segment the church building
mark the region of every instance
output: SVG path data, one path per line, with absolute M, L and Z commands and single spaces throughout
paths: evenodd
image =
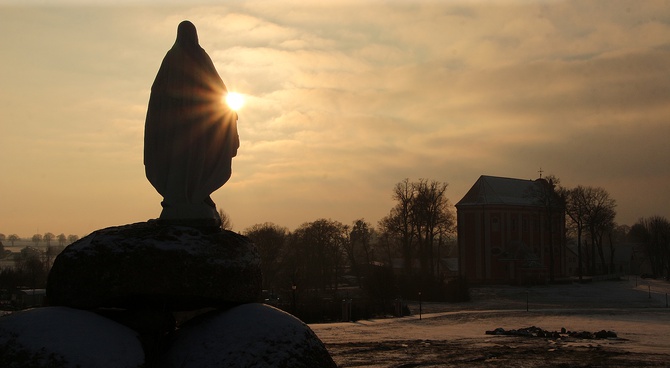
M 482 175 L 467 193 L 456 205 L 460 275 L 473 284 L 536 284 L 563 277 L 567 275 L 565 236 L 565 208 L 559 196 L 555 193 L 553 183 L 544 179 L 528 180 Z

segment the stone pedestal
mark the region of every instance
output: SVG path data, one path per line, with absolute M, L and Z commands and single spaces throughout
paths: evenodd
M 192 310 L 210 307 L 218 308 L 258 301 L 261 291 L 260 257 L 253 243 L 247 238 L 233 232 L 210 227 L 200 228 L 151 221 L 116 227 L 112 227 L 96 231 L 66 248 L 57 258 L 50 273 L 47 286 L 47 296 L 49 304 L 84 309 L 109 308 L 140 309 L 158 309 L 172 311 Z

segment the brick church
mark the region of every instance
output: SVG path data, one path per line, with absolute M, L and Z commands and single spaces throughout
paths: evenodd
M 527 180 L 482 175 L 462 199 L 456 204 L 460 274 L 473 284 L 490 284 L 497 283 L 512 284 L 545 283 L 553 276 L 554 280 L 567 275 L 565 236 L 565 209 L 554 189 L 553 184 L 545 179 Z M 550 271 L 553 262 L 553 275 Z

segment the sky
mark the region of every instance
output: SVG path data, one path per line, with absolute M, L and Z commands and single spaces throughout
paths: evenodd
M 393 208 L 392 189 L 399 181 L 426 179 L 449 183 L 446 196 L 455 205 L 481 174 L 535 180 L 541 172 L 559 177 L 564 187 L 581 185 L 605 188 L 617 202 L 617 223 L 632 225 L 638 218 L 656 215 L 670 217 L 670 1 L 609 0 L 565 1 L 500 0 L 496 1 L 193 1 L 186 5 L 154 1 L 78 1 L 0 0 L 0 159 L 0 233 L 26 237 L 47 232 L 83 235 L 102 228 L 158 218 L 162 199 L 145 178 L 143 162 L 143 132 L 150 89 L 164 55 L 174 43 L 178 23 L 188 19 L 197 26 L 200 44 L 209 54 L 228 89 L 245 95 L 245 105 L 239 112 L 238 127 L 241 143 L 230 180 L 211 197 L 230 217 L 236 232 L 269 221 L 291 229 L 323 217 L 349 224 L 361 217 L 374 225 Z

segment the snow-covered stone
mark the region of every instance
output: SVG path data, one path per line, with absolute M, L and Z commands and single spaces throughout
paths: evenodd
M 104 307 L 115 307 L 133 309 L 151 307 L 164 308 L 171 310 L 190 310 L 208 307 L 219 307 L 257 301 L 261 291 L 261 279 L 260 258 L 256 248 L 248 238 L 233 232 L 211 227 L 192 227 L 151 221 L 98 230 L 67 247 L 57 258 L 50 273 L 47 286 L 47 297 L 50 304 L 86 309 Z
M 124 326 L 91 312 L 62 307 L 47 307 L 27 310 L 0 317 L 0 367 L 66 367 L 111 368 L 142 367 L 145 360 L 142 346 L 135 332 Z
M 162 367 L 170 368 L 177 367 L 184 368 L 243 367 L 256 367 L 327 368 L 336 366 L 323 344 L 308 326 L 293 316 L 268 305 L 253 303 L 238 306 L 226 311 L 217 311 L 189 322 L 177 331 L 167 352 Z

